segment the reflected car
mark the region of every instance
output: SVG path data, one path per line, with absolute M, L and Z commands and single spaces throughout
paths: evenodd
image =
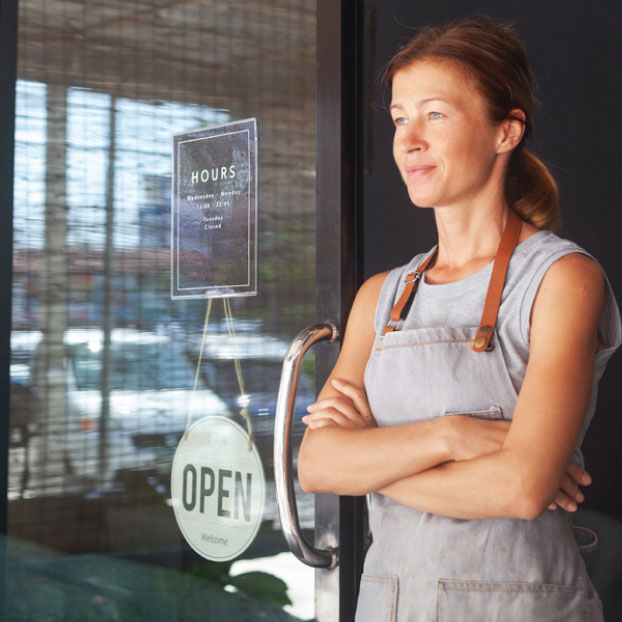
M 10 368 L 10 442 L 17 445 L 27 443 L 28 438 L 35 433 L 37 415 L 41 407 L 38 392 L 30 386 L 30 373 L 29 366 L 24 363 L 11 363 Z M 16 432 L 19 438 L 15 438 Z
M 276 406 L 282 366 L 289 344 L 281 339 L 259 334 L 237 334 L 234 340 L 227 334 L 206 334 L 200 368 L 201 376 L 206 385 L 222 399 L 236 416 L 236 420 L 245 428 L 245 423 L 239 413 L 243 407 L 247 408 L 252 418 L 254 439 L 266 468 L 273 465 L 273 437 Z M 307 412 L 305 408 L 315 400 L 314 381 L 303 368 L 298 379 L 297 394 L 292 425 L 292 436 L 293 446 L 298 446 L 306 429 L 300 418 Z M 189 348 L 189 355 L 198 362 L 201 341 L 200 336 Z M 236 356 L 240 362 L 244 387 L 243 394 L 240 388 L 234 364 Z
M 41 407 L 41 402 L 37 391 L 30 386 L 29 367 L 24 361 L 10 364 L 10 409 L 9 432 L 9 462 L 8 495 L 9 499 L 23 497 L 30 483 L 30 444 L 37 431 L 36 420 Z M 15 455 L 18 450 L 21 450 L 19 456 Z
M 103 331 L 99 329 L 70 329 L 65 334 L 66 359 L 65 364 L 67 416 L 59 418 L 49 417 L 46 435 L 60 437 L 64 463 L 68 473 L 90 490 L 110 490 L 120 485 L 119 472 L 130 470 L 151 470 L 168 471 L 174 450 L 188 424 L 206 415 L 231 415 L 226 402 L 212 391 L 198 377 L 195 388 L 195 371 L 172 339 L 164 334 L 120 328 L 112 331 L 109 352 L 105 352 Z M 42 353 L 35 357 L 36 364 L 41 365 Z

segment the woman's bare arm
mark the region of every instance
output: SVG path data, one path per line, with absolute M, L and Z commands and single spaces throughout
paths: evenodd
M 459 518 L 481 519 L 503 517 L 535 518 L 555 499 L 561 483 L 576 500 L 581 500 L 574 483 L 565 475 L 572 451 L 580 431 L 592 387 L 594 356 L 597 346 L 597 329 L 604 297 L 603 274 L 598 265 L 584 255 L 572 254 L 557 261 L 546 274 L 536 298 L 532 313 L 529 361 L 510 430 L 500 451 L 465 461 L 447 463 L 386 486 L 379 492 L 402 503 L 422 510 Z

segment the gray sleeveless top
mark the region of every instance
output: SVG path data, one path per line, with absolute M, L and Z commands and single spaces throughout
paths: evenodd
M 516 393 L 520 390 L 529 354 L 529 337 L 531 310 L 542 279 L 550 266 L 564 255 L 577 252 L 595 259 L 577 244 L 561 238 L 549 231 L 539 231 L 517 246 L 510 262 L 502 297 L 496 328 L 503 357 Z M 470 276 L 455 282 L 433 285 L 426 282 L 424 273 L 411 309 L 401 330 L 429 327 L 475 326 L 479 324 L 493 265 L 492 261 L 485 268 Z M 622 341 L 622 331 L 618 307 L 609 282 L 605 279 L 605 299 L 599 329 L 600 348 L 596 358 L 594 380 L 595 386 L 603 373 L 607 362 Z M 381 334 L 388 320 L 391 309 L 403 291 L 405 275 L 413 271 L 429 253 L 417 254 L 408 264 L 392 270 L 388 275 L 381 290 L 375 317 L 375 332 Z M 596 393 L 594 389 L 577 446 L 580 446 L 595 409 Z M 582 459 L 577 449 L 574 458 Z

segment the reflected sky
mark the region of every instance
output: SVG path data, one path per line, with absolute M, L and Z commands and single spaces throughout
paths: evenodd
M 67 190 L 68 222 L 67 245 L 103 248 L 105 244 L 105 223 L 110 161 L 114 164 L 112 175 L 114 192 L 112 199 L 115 211 L 114 246 L 128 248 L 139 246 L 141 242 L 141 211 L 160 206 L 168 207 L 168 183 L 171 173 L 171 136 L 189 129 L 223 123 L 230 120 L 229 112 L 198 105 L 164 101 L 146 101 L 117 98 L 87 89 L 71 87 L 67 89 Z M 15 231 L 14 244 L 16 249 L 43 249 L 47 130 L 46 85 L 30 81 L 18 80 L 16 92 L 15 210 Z M 154 183 L 159 178 L 167 183 Z M 114 123 L 114 137 L 110 129 Z

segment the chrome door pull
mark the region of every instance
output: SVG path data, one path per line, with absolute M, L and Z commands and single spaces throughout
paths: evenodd
M 338 548 L 317 549 L 307 543 L 301 532 L 293 484 L 291 445 L 291 431 L 297 384 L 302 361 L 307 351 L 318 341 L 326 340 L 332 343 L 338 336 L 337 326 L 328 320 L 311 326 L 299 332 L 286 353 L 282 369 L 276 408 L 274 439 L 274 468 L 277 503 L 283 534 L 292 553 L 305 564 L 318 568 L 335 568 L 338 563 Z

